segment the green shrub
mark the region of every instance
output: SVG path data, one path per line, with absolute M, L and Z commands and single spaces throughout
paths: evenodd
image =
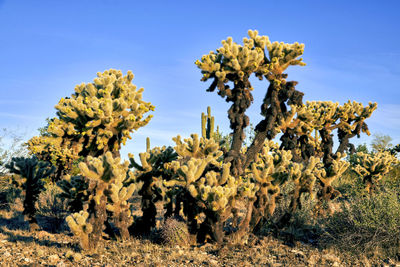
M 386 256 L 400 256 L 400 197 L 395 191 L 387 189 L 386 192 L 380 192 L 372 196 L 367 196 L 355 198 L 351 198 L 348 202 L 342 202 L 341 210 L 326 220 L 326 232 L 322 240 L 322 244 L 335 244 L 340 248 L 357 254 L 360 253 L 370 256 L 374 255 L 379 257 Z

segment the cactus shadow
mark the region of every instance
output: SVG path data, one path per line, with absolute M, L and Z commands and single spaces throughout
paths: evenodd
M 67 248 L 72 250 L 76 252 L 80 252 L 80 248 L 79 248 L 78 244 L 72 243 L 67 243 L 59 242 L 40 237 L 30 236 L 21 235 L 13 231 L 8 229 L 4 229 L 4 227 L 0 227 L 0 234 L 6 236 L 7 241 L 10 242 L 16 243 L 21 242 L 28 244 L 36 244 L 42 246 L 57 248 Z
M 0 228 L 4 228 L 5 227 L 10 230 L 16 230 L 29 231 L 29 223 L 25 221 L 23 215 L 21 214 L 17 214 L 10 218 L 5 218 L 1 216 L 0 217 Z

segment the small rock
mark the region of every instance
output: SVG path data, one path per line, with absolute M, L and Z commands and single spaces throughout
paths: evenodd
M 38 249 L 36 252 L 38 257 L 42 257 L 45 253 L 45 251 L 41 249 Z
M 318 261 L 318 256 L 316 255 L 311 255 L 308 260 L 308 264 L 311 266 L 315 266 Z
M 7 250 L 3 255 L 4 258 L 10 257 L 11 255 Z
M 79 253 L 75 253 L 73 256 L 74 261 L 80 261 L 82 259 L 82 255 Z
M 219 266 L 219 264 L 217 260 L 211 259 L 210 258 L 209 262 L 211 266 Z
M 302 251 L 293 249 L 289 252 L 295 253 L 293 254 L 296 254 L 296 256 L 301 257 L 305 257 L 305 255 Z
M 54 265 L 55 264 L 60 260 L 59 256 L 55 254 L 48 257 L 48 259 L 49 263 Z
M 73 258 L 74 254 L 74 252 L 70 250 L 69 250 L 65 253 L 65 257 L 68 259 L 69 259 Z
M 321 257 L 328 261 L 333 262 L 340 262 L 340 260 L 336 255 L 330 254 L 326 254 Z

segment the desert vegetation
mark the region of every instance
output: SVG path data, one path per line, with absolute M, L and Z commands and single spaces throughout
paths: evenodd
M 31 256 L 43 264 L 56 264 L 62 262 L 70 264 L 119 263 L 158 265 L 236 265 L 247 261 L 251 265 L 362 265 L 400 262 L 400 209 L 399 146 L 392 146 L 389 136 L 375 136 L 371 151 L 364 144 L 356 147 L 350 141 L 363 134 L 371 135 L 366 122 L 377 108 L 377 103 L 364 104 L 350 100 L 342 104 L 329 101 L 303 102 L 304 93 L 296 89 L 297 81 L 289 81 L 287 72 L 291 66 L 305 66 L 303 60 L 304 44 L 274 42 L 250 29 L 242 44 L 236 42 L 230 37 L 222 41 L 222 46 L 204 55 L 195 62 L 210 93 L 215 92 L 232 106 L 227 111 L 231 132 L 228 136 L 221 133 L 209 107 L 199 118 L 202 131 L 183 138 L 178 134 L 173 139 L 175 146 L 151 147 L 151 140 L 147 138 L 147 148 L 136 159 L 131 153 L 126 161 L 120 158 L 120 148 L 151 120 L 154 106 L 145 100 L 145 91 L 132 83 L 134 76 L 131 71 L 126 74 L 114 69 L 99 72 L 93 82 L 78 84 L 70 96 L 62 98 L 56 106 L 56 117 L 49 119 L 38 135 L 23 144 L 30 155 L 10 157 L 13 151 L 3 151 L 0 199 L 1 203 L 0 234 L 7 244 L 25 242 L 35 249 Z M 265 95 L 260 108 L 262 119 L 252 124 L 246 112 L 253 103 L 253 86 L 249 78 L 254 76 L 264 83 Z M 43 246 L 54 247 L 43 253 Z

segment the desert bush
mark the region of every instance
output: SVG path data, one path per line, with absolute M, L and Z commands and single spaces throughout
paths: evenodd
M 42 228 L 51 232 L 55 232 L 66 229 L 65 219 L 70 213 L 68 210 L 67 199 L 61 197 L 62 190 L 55 184 L 50 182 L 50 183 L 45 184 L 44 189 L 39 195 L 35 206 L 36 206 L 39 223 L 41 224 Z
M 0 209 L 10 209 L 17 198 L 21 197 L 22 189 L 22 178 L 19 177 L 15 175 L 1 175 L 0 178 Z
M 44 186 L 44 190 L 39 194 L 38 200 L 36 203 L 36 207 L 39 214 L 45 216 L 56 218 L 61 219 L 59 220 L 64 220 L 66 216 L 69 212 L 68 211 L 67 199 L 62 197 L 61 198 L 62 191 L 57 185 L 52 183 L 49 183 Z
M 372 196 L 356 197 L 343 202 L 341 206 L 341 211 L 337 212 L 326 221 L 326 231 L 321 241 L 323 245 L 335 245 L 341 249 L 370 256 L 378 254 L 374 256 L 400 256 L 400 197 L 397 191 L 387 190 L 387 192 L 379 192 Z

